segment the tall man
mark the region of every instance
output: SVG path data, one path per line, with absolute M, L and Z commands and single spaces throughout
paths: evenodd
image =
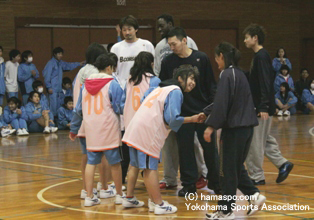
M 117 43 L 111 48 L 111 52 L 117 55 L 118 61 L 116 73 L 115 77 L 119 82 L 120 86 L 124 89 L 127 81 L 130 75 L 130 70 L 133 66 L 135 57 L 141 52 L 145 51 L 155 54 L 154 47 L 151 42 L 137 37 L 137 33 L 139 28 L 139 25 L 137 20 L 134 16 L 130 15 L 121 19 L 120 24 L 119 23 L 124 39 L 124 40 Z M 122 180 L 124 184 L 127 173 L 130 160 L 129 149 L 127 145 L 123 144 L 122 147 L 123 159 L 121 163 L 122 167 Z M 122 130 L 124 126 L 122 121 Z M 123 117 L 120 118 L 123 119 Z
M 179 162 L 178 150 L 176 137 L 176 133 L 172 130 L 165 142 L 162 152 L 163 152 L 164 172 L 164 178 L 160 182 L 160 188 L 162 189 L 166 188 L 169 189 L 177 187 L 177 178 Z M 161 67 L 161 63 L 164 58 L 169 55 L 173 53 L 168 43 L 167 36 L 169 32 L 174 26 L 174 21 L 172 16 L 168 14 L 161 14 L 157 19 L 157 28 L 162 38 L 160 42 L 156 46 L 155 50 L 154 69 L 155 74 L 159 75 Z M 195 135 L 195 154 L 197 159 L 198 175 L 199 179 L 196 184 L 196 188 L 202 188 L 206 186 L 207 182 L 205 179 L 207 175 L 207 168 L 205 164 L 204 159 L 203 153 L 196 134 Z M 193 39 L 187 36 L 187 46 L 192 49 L 198 50 L 197 46 Z
M 209 59 L 205 53 L 191 49 L 187 45 L 187 36 L 183 28 L 177 27 L 168 32 L 168 43 L 173 53 L 164 58 L 161 65 L 160 80 L 172 79 L 174 70 L 182 65 L 189 64 L 198 68 L 200 75 L 196 80 L 196 85 L 193 91 L 184 95 L 184 100 L 181 113 L 182 116 L 190 116 L 202 112 L 204 108 L 213 102 L 216 88 L 216 84 Z M 206 128 L 206 125 L 193 123 L 188 125 L 183 125 L 177 133 L 177 138 L 179 150 L 179 159 L 181 178 L 183 188 L 179 191 L 178 195 L 183 197 L 187 193 L 195 193 L 198 176 L 194 147 L 194 134 L 197 133 L 198 139 L 203 148 L 205 161 L 208 171 L 207 175 L 209 182 L 209 187 L 215 190 L 219 190 L 218 161 L 218 156 L 214 134 L 212 137 L 214 141 L 208 144 L 204 139 L 203 134 Z
M 246 46 L 255 52 L 251 67 L 249 78 L 249 82 L 256 111 L 258 117 L 259 125 L 254 128 L 254 133 L 251 145 L 246 161 L 248 172 L 252 180 L 255 185 L 265 185 L 265 179 L 263 167 L 264 155 L 280 170 L 276 182 L 279 183 L 285 180 L 288 176 L 294 165 L 281 155 L 278 144 L 275 138 L 269 134 L 270 132 L 272 117 L 275 112 L 274 80 L 275 76 L 272 66 L 272 62 L 270 56 L 267 51 L 262 47 L 265 39 L 265 33 L 264 28 L 256 24 L 250 24 L 244 31 L 245 38 L 244 42 Z

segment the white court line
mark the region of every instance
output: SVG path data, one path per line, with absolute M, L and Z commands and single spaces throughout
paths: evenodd
M 310 129 L 309 132 L 310 135 L 314 136 L 314 132 L 312 131 L 314 131 L 314 127 Z

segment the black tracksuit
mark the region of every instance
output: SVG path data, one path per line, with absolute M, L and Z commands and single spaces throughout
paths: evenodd
M 259 191 L 252 183 L 244 166 L 244 162 L 249 150 L 253 135 L 253 127 L 259 124 L 258 123 L 249 84 L 245 75 L 240 69 L 230 67 L 221 72 L 216 95 L 210 116 L 205 122 L 206 125 L 216 129 L 222 128 L 220 151 L 220 167 L 219 171 L 220 177 L 220 184 L 222 191 L 222 195 L 235 195 L 238 187 L 244 195 L 252 195 Z M 227 211 L 223 211 L 227 213 L 231 211 L 231 204 L 235 202 L 234 200 L 228 201 L 220 200 L 218 204 L 227 206 Z

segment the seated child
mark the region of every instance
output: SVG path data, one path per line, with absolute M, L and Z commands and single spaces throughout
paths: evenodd
M 3 137 L 3 138 L 8 136 L 12 134 L 17 130 L 13 129 L 12 129 L 11 125 L 6 124 L 3 119 L 3 115 L 0 115 L 0 129 L 1 137 Z
M 280 86 L 283 82 L 287 82 L 289 86 L 291 91 L 295 91 L 294 82 L 292 78 L 289 73 L 290 71 L 289 67 L 286 65 L 282 65 L 280 70 L 280 74 L 277 75 L 274 82 L 274 86 L 275 94 L 280 91 Z
M 33 82 L 32 86 L 34 91 L 38 92 L 40 95 L 40 101 L 42 105 L 47 105 L 49 108 L 49 105 L 48 100 L 46 96 L 43 92 L 44 92 L 44 89 L 42 81 L 38 80 L 37 80 Z
M 30 134 L 27 131 L 27 125 L 26 120 L 27 122 L 27 116 L 25 108 L 21 106 L 21 102 L 18 98 L 14 97 L 10 97 L 7 102 L 8 106 L 5 107 L 3 116 L 4 120 L 7 124 L 11 124 L 13 128 L 18 132 L 15 133 L 19 136 L 28 135 Z
M 302 93 L 302 102 L 305 107 L 304 113 L 307 114 L 308 114 L 312 111 L 314 111 L 314 79 L 309 81 L 309 87 L 304 89 Z
M 72 82 L 70 78 L 68 77 L 64 77 L 62 81 L 62 90 L 59 95 L 59 107 L 61 107 L 64 103 L 64 101 L 65 97 L 69 96 L 73 97 L 73 93 L 71 88 L 72 86 Z
M 40 102 L 40 95 L 37 91 L 32 91 L 29 96 L 28 102 L 29 103 L 25 106 L 28 120 L 28 124 L 29 132 L 34 133 L 38 132 L 49 133 L 55 133 L 58 129 L 55 125 L 53 121 L 53 116 L 48 107 Z
M 295 106 L 298 100 L 297 99 L 295 95 L 290 90 L 288 83 L 284 82 L 280 85 L 280 91 L 275 94 L 275 99 L 277 106 L 277 107 L 276 111 L 278 116 L 283 116 L 281 115 L 287 116 L 292 115 L 296 113 L 296 108 Z
M 57 112 L 58 118 L 58 129 L 61 130 L 66 130 L 70 129 L 70 123 L 72 119 L 73 115 L 73 98 L 70 96 L 68 96 L 64 98 L 64 104 L 59 108 Z

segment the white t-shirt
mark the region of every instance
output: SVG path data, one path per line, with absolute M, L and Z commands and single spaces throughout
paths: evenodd
M 171 50 L 166 38 L 164 38 L 157 44 L 155 50 L 154 68 L 154 72 L 158 77 L 161 69 L 161 63 L 164 58 L 170 54 L 171 54 L 174 52 Z M 187 46 L 192 49 L 197 50 L 198 50 L 198 48 L 196 44 L 192 38 L 188 37 L 187 38 Z
M 140 53 L 140 52 L 145 51 L 149 52 L 153 54 L 153 56 L 155 55 L 155 51 L 153 46 L 152 43 L 147 40 L 141 39 L 140 37 L 137 41 L 132 43 L 128 43 L 124 40 L 120 42 L 115 44 L 111 49 L 111 52 L 117 55 L 118 59 L 117 70 L 115 76 L 120 84 L 123 90 L 128 79 L 130 75 L 130 70 L 133 66 L 135 57 Z
M 11 61 L 7 61 L 6 64 L 5 74 L 4 75 L 6 87 L 6 91 L 9 92 L 18 92 L 18 87 L 17 76 L 19 63 L 18 62 L 14 63 Z

